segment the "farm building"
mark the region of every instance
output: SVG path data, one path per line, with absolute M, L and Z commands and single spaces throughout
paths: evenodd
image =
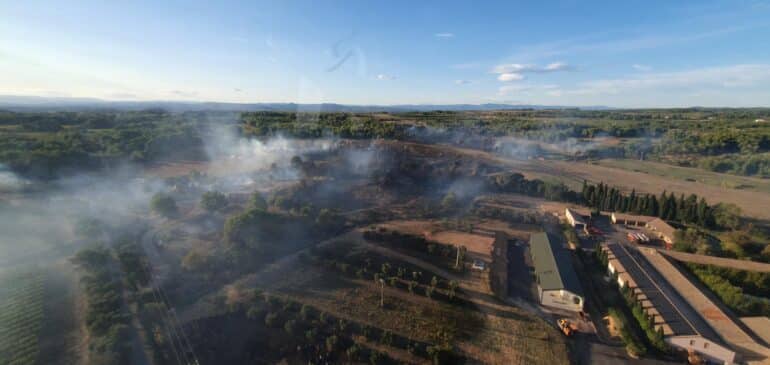
M 653 265 L 636 249 L 617 243 L 602 245 L 602 249 L 607 253 L 609 273 L 616 277 L 620 287 L 625 287 L 629 289 L 636 301 L 640 303 L 645 313 L 651 317 L 656 329 L 661 328 L 665 341 L 670 345 L 683 351 L 693 351 L 711 363 L 728 364 L 735 363 L 737 355 L 735 351 L 726 345 L 724 341 L 699 313 Z
M 645 224 L 645 227 L 652 231 L 662 240 L 668 244 L 673 244 L 676 229 L 663 220 L 658 218 L 657 218 Z
M 571 226 L 577 229 L 584 229 L 586 225 L 584 218 L 585 217 L 575 210 L 569 208 L 565 208 L 565 215 L 567 220 Z
M 611 220 L 613 224 L 622 224 L 630 226 L 645 226 L 649 222 L 657 218 L 656 217 L 635 215 L 613 212 L 611 216 Z
M 581 286 L 574 270 L 569 253 L 554 237 L 545 232 L 531 234 L 530 241 L 530 249 L 537 281 L 539 299 L 542 305 L 578 312 L 583 310 L 584 298 Z

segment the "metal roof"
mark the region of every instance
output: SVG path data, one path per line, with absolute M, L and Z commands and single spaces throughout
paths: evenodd
M 645 295 L 675 335 L 699 335 L 721 344 L 720 338 L 714 331 L 653 266 L 638 252 L 633 248 L 617 243 L 608 243 L 607 247 L 613 255 L 615 259 L 619 261 L 640 291 Z
M 568 252 L 558 242 L 556 238 L 545 232 L 531 234 L 530 241 L 530 249 L 539 285 L 543 290 L 566 290 L 574 294 L 582 296 L 583 292 L 573 267 L 571 259 Z
M 673 240 L 675 235 L 676 229 L 660 218 L 658 218 L 646 223 L 647 227 L 656 231 Z

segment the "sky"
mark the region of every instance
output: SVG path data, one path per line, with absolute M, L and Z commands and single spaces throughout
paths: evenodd
M 0 95 L 26 95 L 50 97 L 80 97 L 134 101 L 157 100 L 180 101 L 336 103 L 360 105 L 490 103 L 617 107 L 770 106 L 770 1 L 500 1 L 208 1 L 70 1 L 0 0 Z

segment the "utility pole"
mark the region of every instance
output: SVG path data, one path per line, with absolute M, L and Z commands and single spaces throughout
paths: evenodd
M 459 268 L 460 262 L 460 247 L 461 246 L 457 245 L 456 258 L 455 268 Z
M 384 279 L 380 278 L 379 283 L 380 281 L 381 289 L 381 298 L 380 305 L 383 309 L 384 307 L 384 287 L 385 283 Z

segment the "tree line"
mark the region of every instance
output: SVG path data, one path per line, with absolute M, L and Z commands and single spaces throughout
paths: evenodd
M 658 217 L 664 220 L 693 224 L 703 227 L 716 227 L 714 208 L 707 203 L 703 197 L 699 197 L 695 194 L 691 194 L 685 198 L 684 193 L 677 196 L 673 193 L 662 192 L 659 196 L 652 194 L 637 194 L 634 189 L 630 194 L 624 194 L 618 188 L 610 186 L 601 182 L 595 185 L 588 183 L 584 180 L 581 196 L 585 205 L 600 210 L 619 212 L 629 212 L 635 214 Z
M 739 225 L 740 211 L 737 207 L 719 204 L 714 206 L 708 204 L 705 199 L 694 194 L 687 195 L 663 192 L 659 195 L 638 193 L 634 190 L 629 194 L 624 193 L 618 188 L 603 183 L 593 184 L 584 181 L 582 190 L 578 192 L 570 189 L 562 183 L 556 183 L 535 179 L 526 179 L 521 173 L 501 173 L 489 177 L 487 183 L 492 191 L 521 194 L 556 201 L 560 201 L 583 205 L 601 211 L 619 212 L 658 217 L 664 220 L 690 224 L 706 228 L 735 228 Z

